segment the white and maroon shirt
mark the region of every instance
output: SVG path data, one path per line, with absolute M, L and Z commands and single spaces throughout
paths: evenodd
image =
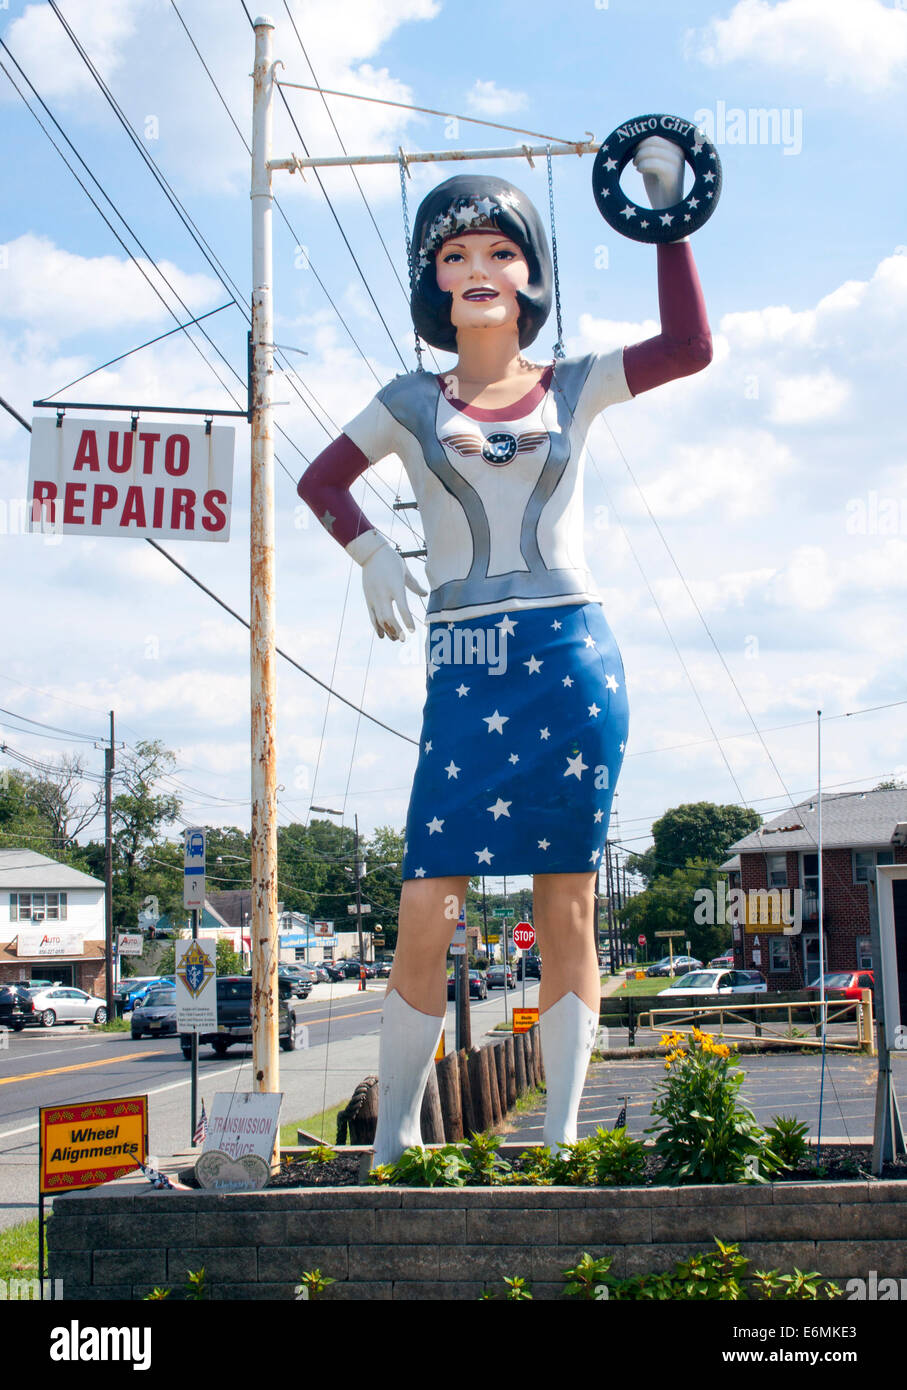
M 545 372 L 537 387 L 513 405 L 493 410 L 472 407 L 450 396 L 439 378 L 423 372 L 400 377 L 379 392 L 366 409 L 344 426 L 344 433 L 372 463 L 392 453 L 401 457 L 419 509 L 427 550 L 426 570 L 431 589 L 427 616 L 430 621 L 451 620 L 516 609 L 596 600 L 599 596 L 585 560 L 583 540 L 583 462 L 585 438 L 594 417 L 607 406 L 630 398 L 620 351 L 563 360 Z

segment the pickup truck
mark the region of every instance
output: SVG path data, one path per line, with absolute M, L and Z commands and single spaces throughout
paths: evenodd
M 250 976 L 221 976 L 216 979 L 217 1014 L 217 1031 L 199 1034 L 199 1046 L 210 1043 L 216 1055 L 222 1058 L 233 1043 L 252 1043 L 252 981 Z M 296 1013 L 290 1006 L 291 986 L 287 980 L 278 980 L 278 1013 L 280 1046 L 285 1051 L 295 1050 Z M 192 1039 L 190 1034 L 180 1034 L 180 1044 L 184 1059 L 192 1059 Z

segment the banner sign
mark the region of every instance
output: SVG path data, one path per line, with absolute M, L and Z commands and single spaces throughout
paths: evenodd
M 144 941 L 141 933 L 131 934 L 122 933 L 117 935 L 117 951 L 122 956 L 142 956 L 144 948 Z
M 84 933 L 68 929 L 58 929 L 33 928 L 18 931 L 16 949 L 18 957 L 66 956 L 84 954 Z
M 121 1177 L 146 1161 L 148 1146 L 148 1118 L 147 1095 L 94 1102 L 41 1107 L 39 1113 L 41 1151 L 39 1189 L 44 1194 L 96 1186 Z
M 196 940 L 179 940 L 175 942 L 175 967 L 177 1028 L 180 1033 L 204 1033 L 217 1031 L 216 960 L 217 938 L 200 938 Z
M 123 422 L 63 417 L 60 422 L 51 417 L 33 418 L 29 466 L 30 530 L 43 533 L 215 541 L 229 540 L 235 429 L 228 427 L 166 422 L 140 423 L 133 428 Z

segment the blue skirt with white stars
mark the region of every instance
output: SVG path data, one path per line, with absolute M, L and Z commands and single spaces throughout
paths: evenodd
M 612 800 L 628 734 L 628 711 L 622 661 L 600 603 L 587 603 L 492 614 L 455 623 L 430 625 L 428 645 L 428 677 L 419 755 L 408 812 L 403 879 L 441 876 L 595 872 L 600 861 L 607 833 Z

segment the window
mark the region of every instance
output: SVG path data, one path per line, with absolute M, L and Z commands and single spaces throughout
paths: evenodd
M 777 937 L 771 936 L 769 940 L 769 959 L 768 966 L 769 972 L 786 973 L 791 970 L 790 939 L 786 937 Z
M 10 898 L 10 921 L 59 921 L 67 919 L 67 894 L 62 892 L 11 893 Z
M 857 965 L 859 970 L 873 970 L 873 965 L 872 946 L 870 937 L 858 937 L 856 943 L 856 955 Z
M 767 855 L 768 887 L 788 887 L 787 870 L 787 862 L 786 853 Z
M 894 851 L 887 850 L 853 851 L 853 882 L 858 883 L 864 883 L 874 876 L 874 870 L 877 865 L 890 865 L 894 863 Z

